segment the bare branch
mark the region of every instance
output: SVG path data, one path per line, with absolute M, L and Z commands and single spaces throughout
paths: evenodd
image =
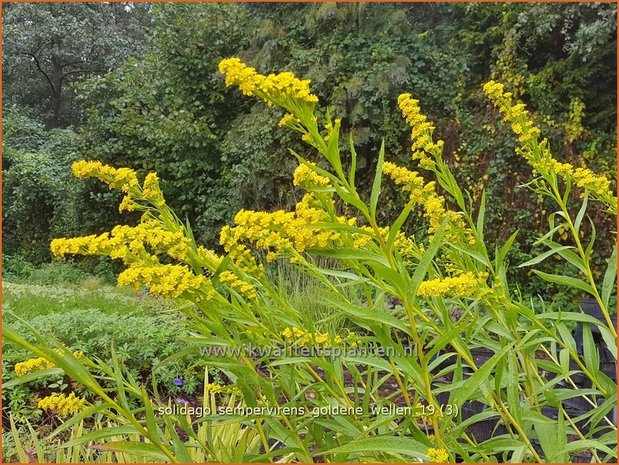
M 34 54 L 27 52 L 20 52 L 23 54 L 31 57 L 34 61 L 37 68 L 39 72 L 43 74 L 49 84 L 51 88 L 53 93 L 56 93 L 56 88 L 53 83 L 49 76 L 43 69 L 38 59 Z

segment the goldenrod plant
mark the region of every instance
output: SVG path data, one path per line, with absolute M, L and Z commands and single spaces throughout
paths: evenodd
M 586 237 L 582 233 L 589 201 L 603 202 L 611 216 L 616 214 L 616 200 L 605 177 L 555 160 L 530 115 L 499 83 L 489 82 L 483 88 L 520 139 L 519 152 L 535 173 L 527 186 L 554 201 L 558 209 L 549 215 L 549 232 L 538 240 L 549 249 L 526 264 L 509 264 L 506 259 L 518 228 L 503 246 L 489 251 L 484 238 L 484 194 L 477 205 L 459 186 L 443 156 L 444 142 L 434 139 L 434 126 L 422 112 L 420 102 L 407 93 L 397 99 L 411 132 L 413 169 L 388 162 L 384 144 L 380 149 L 370 196 L 364 199 L 356 187 L 357 165 L 353 139 L 349 140 L 350 159 L 341 157 L 340 120 L 321 110 L 308 82 L 286 72 L 264 76 L 237 58 L 226 58 L 218 66 L 228 85 L 286 111 L 279 124 L 298 133 L 308 146 L 307 154 L 292 153 L 299 163 L 293 183 L 307 192 L 292 211 L 241 211 L 221 232 L 222 253 L 196 244 L 190 226 L 168 207 L 154 172 L 141 181 L 133 170 L 107 166 L 95 161 L 77 161 L 72 168 L 77 178 L 95 177 L 126 194 L 120 208 L 143 213 L 137 226 L 120 225 L 101 235 L 52 240 L 53 255 L 102 255 L 121 260 L 126 265 L 117 282 L 177 301 L 194 334 L 190 342 L 230 383 L 224 387 L 205 383 L 201 416 L 164 411 L 169 402 L 159 397 L 157 386 L 141 386 L 120 367 L 81 357 L 39 336 L 37 345 L 28 342 L 6 326 L 4 337 L 44 359 L 41 368 L 56 366 L 91 392 L 88 400 L 61 429 L 99 414 L 120 426 L 87 434 L 79 443 L 100 444 L 105 449 L 168 462 L 214 461 L 253 462 L 568 462 L 575 454 L 588 453 L 595 463 L 616 460 L 617 426 L 609 415 L 616 404 L 616 383 L 602 371 L 591 328 L 598 329 L 611 354 L 616 355 L 616 334 L 608 302 L 616 282 L 616 252 L 609 259 L 603 282 L 595 281 L 589 258 L 595 245 L 595 229 Z M 507 271 L 510 266 L 532 267 L 555 254 L 575 268 L 579 278 L 534 271 L 545 281 L 573 288 L 596 299 L 605 320 L 582 313 L 562 311 L 543 299 L 524 301 L 511 289 Z M 316 297 L 342 325 L 333 328 L 296 306 L 268 271 L 273 263 L 283 263 L 318 283 Z M 393 224 L 380 224 L 381 183 L 394 182 L 405 195 L 405 204 Z M 417 208 L 428 226 L 425 239 L 408 236 L 401 229 Z M 579 351 L 570 329 L 576 324 L 584 324 L 583 351 Z M 490 438 L 475 434 L 474 426 L 492 423 Z M 560 227 L 569 231 L 570 241 L 555 239 Z M 568 401 L 577 401 L 585 407 L 575 413 Z M 474 355 L 479 348 L 489 353 L 484 361 Z M 115 382 L 115 390 L 101 387 L 104 380 Z

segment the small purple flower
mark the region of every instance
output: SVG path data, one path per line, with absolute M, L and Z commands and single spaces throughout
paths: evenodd
M 173 381 L 173 383 L 174 385 L 179 387 L 183 385 L 184 383 L 182 378 L 175 378 Z
M 188 405 L 189 403 L 190 402 L 185 399 L 181 398 L 176 398 L 175 400 L 178 404 L 183 405 Z

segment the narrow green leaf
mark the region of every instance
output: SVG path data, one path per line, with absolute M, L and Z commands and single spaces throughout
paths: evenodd
M 402 226 L 410 214 L 416 203 L 411 199 L 406 205 L 396 220 L 390 228 L 387 240 L 387 247 L 390 251 L 396 238 L 399 231 L 401 230 Z
M 170 418 L 166 416 L 164 419 L 167 427 L 167 431 L 172 438 L 172 442 L 174 447 L 175 456 L 178 458 L 181 463 L 191 463 L 192 461 L 187 448 L 178 435 L 174 426 Z
M 427 446 L 409 437 L 377 436 L 376 437 L 364 438 L 352 441 L 347 444 L 324 451 L 319 451 L 314 455 L 320 455 L 328 453 L 346 453 L 369 452 L 393 453 L 402 454 L 422 459 L 426 458 L 425 454 Z
M 372 262 L 376 262 L 385 266 L 389 266 L 389 262 L 384 256 L 370 252 L 370 251 L 351 248 L 341 248 L 337 249 L 319 249 L 320 255 L 331 257 L 342 260 L 349 260 L 347 259 Z
M 518 230 L 514 232 L 500 249 L 497 254 L 497 262 L 500 263 L 504 262 L 505 259 L 518 234 Z
M 349 135 L 349 144 L 351 156 L 351 165 L 349 173 L 349 184 L 354 187 L 355 185 L 355 179 L 357 163 L 357 154 L 355 149 L 353 140 L 352 135 L 352 131 Z
M 616 448 L 612 449 L 604 445 L 598 440 L 586 439 L 582 440 L 570 441 L 566 446 L 566 453 L 580 451 L 590 449 L 596 449 L 602 451 L 607 454 L 609 454 L 609 458 L 617 458 L 617 452 Z
M 424 253 L 411 278 L 410 294 L 415 297 L 419 286 L 424 279 L 435 255 L 438 251 L 442 244 L 443 235 L 444 237 L 447 220 L 445 220 L 436 232 L 432 240 Z
M 90 448 L 102 451 L 113 451 L 131 454 L 140 457 L 147 457 L 163 462 L 169 462 L 170 460 L 156 445 L 148 443 L 125 441 L 115 441 L 111 442 L 107 442 L 103 444 L 92 445 Z
M 569 373 L 570 359 L 570 354 L 568 349 L 561 349 L 559 353 L 559 358 L 560 364 L 564 374 L 565 374 Z
M 484 232 L 484 220 L 485 212 L 486 196 L 485 189 L 483 189 L 481 196 L 479 210 L 476 225 L 477 232 L 480 238 L 483 240 Z
M 498 274 L 502 280 L 506 288 L 507 286 L 507 277 L 506 273 L 507 269 L 506 259 L 507 255 L 513 244 L 518 233 L 518 230 L 513 233 L 501 248 L 497 248 L 495 254 L 495 268 Z
M 375 175 L 371 192 L 370 203 L 370 214 L 372 218 L 376 218 L 376 213 L 379 195 L 380 195 L 382 178 L 385 150 L 385 142 L 383 138 L 380 150 Z
M 42 346 L 36 346 L 22 338 L 14 331 L 4 324 L 2 330 L 3 338 L 12 342 L 50 361 L 68 375 L 94 392 L 101 397 L 107 398 L 106 393 L 89 372 L 77 358 L 57 341 L 49 336 L 46 339 L 24 320 L 16 316 L 30 331 Z M 60 354 L 44 345 L 50 339 L 62 353 Z
M 546 273 L 538 270 L 533 270 L 535 274 L 536 274 L 543 279 L 550 282 L 570 287 L 582 290 L 588 293 L 593 294 L 593 290 L 589 284 L 581 280 L 576 278 L 553 274 Z
M 50 368 L 26 374 L 13 379 L 2 384 L 2 389 L 10 389 L 16 386 L 36 380 L 49 376 L 54 375 L 61 375 L 64 373 L 62 369 L 58 368 Z
M 131 410 L 127 400 L 126 392 L 124 384 L 124 380 L 122 374 L 119 361 L 115 351 L 113 340 L 112 341 L 111 348 L 111 353 L 112 365 L 114 372 L 114 378 L 117 392 L 118 396 L 118 400 L 121 406 L 127 411 Z
M 588 201 L 588 194 L 589 193 L 585 192 L 582 205 L 576 218 L 574 223 L 574 227 L 577 233 L 580 233 L 580 229 L 583 218 L 587 209 Z
M 558 226 L 553 226 L 554 224 L 554 220 L 549 220 L 551 224 L 551 229 L 533 244 L 535 245 L 539 245 L 552 238 L 555 232 L 556 232 L 563 227 L 563 223 L 556 225 Z
M 44 445 L 39 438 L 37 433 L 29 422 L 27 422 L 28 429 L 29 429 L 32 441 L 36 450 L 37 458 L 38 463 L 42 463 L 46 462 L 45 457 Z
M 572 247 L 565 248 L 558 243 L 550 240 L 545 240 L 543 244 L 556 251 L 561 257 L 584 273 L 587 273 L 586 268 L 581 257 L 572 251 Z
M 478 252 L 471 249 L 472 248 L 463 247 L 454 243 L 449 243 L 449 246 L 455 249 L 464 254 L 469 256 L 477 261 L 485 267 L 489 266 L 488 260 L 485 256 Z
M 398 329 L 405 332 L 408 330 L 408 326 L 402 321 L 383 309 L 373 308 L 372 311 L 365 307 L 358 306 L 344 302 L 338 299 L 332 299 L 326 298 L 322 301 L 333 308 L 339 309 L 347 315 L 354 321 L 362 326 L 370 328 L 372 324 L 378 323 Z
M 562 452 L 559 449 L 559 440 L 557 436 L 556 424 L 549 424 L 542 422 L 534 423 L 534 428 L 537 434 L 537 438 L 541 446 L 546 459 L 545 461 L 549 463 L 555 463 L 553 458 Z
M 493 418 L 499 417 L 499 414 L 497 412 L 490 409 L 487 409 L 477 414 L 473 415 L 465 420 L 456 423 L 452 430 L 452 434 L 458 434 L 462 431 L 464 431 L 470 426 L 483 421 Z
M 520 385 L 519 372 L 516 358 L 513 352 L 510 352 L 506 358 L 508 358 L 507 371 L 507 393 L 508 407 L 511 414 L 518 423 L 522 423 L 522 418 L 521 416 L 523 409 L 520 402 L 520 394 L 519 389 Z
M 156 421 L 151 401 L 146 390 L 144 386 L 141 386 L 141 390 L 142 400 L 144 404 L 145 408 L 146 422 L 146 427 L 149 434 L 149 438 L 154 444 L 158 445 L 162 444 L 163 440 L 163 434 Z
M 554 425 L 556 422 L 556 420 L 547 417 L 538 412 L 532 410 L 528 411 L 524 409 L 521 415 L 521 420 L 529 421 L 535 424 L 541 424 Z
M 339 119 L 336 119 L 333 125 L 333 129 L 329 138 L 327 147 L 326 148 L 327 152 L 323 153 L 330 162 L 334 169 L 337 174 L 344 178 L 344 174 L 342 168 L 341 159 L 339 149 L 339 141 L 340 127 L 341 123 Z
M 505 346 L 502 350 L 498 352 L 487 361 L 469 378 L 462 385 L 454 394 L 453 399 L 450 399 L 450 403 L 457 405 L 459 409 L 464 401 L 468 400 L 475 391 L 479 388 L 481 384 L 487 382 L 498 360 L 504 356 L 508 351 L 512 349 L 512 344 L 510 344 Z
M 120 435 L 139 434 L 139 431 L 134 426 L 126 425 L 127 426 L 109 427 L 99 429 L 83 434 L 79 437 L 74 438 L 66 442 L 61 443 L 59 447 L 67 448 L 88 443 L 92 441 L 98 441 L 113 436 Z
M 547 319 L 561 321 L 574 321 L 579 322 L 590 323 L 596 326 L 600 327 L 604 327 L 604 325 L 601 321 L 590 315 L 578 312 L 546 312 L 535 316 L 539 319 Z
M 617 337 L 613 336 L 609 329 L 605 326 L 598 326 L 603 340 L 606 345 L 608 350 L 616 361 L 617 358 Z
M 518 265 L 518 268 L 526 267 L 530 266 L 535 265 L 541 262 L 552 255 L 559 252 L 559 250 L 574 248 L 571 246 L 562 246 L 558 249 L 554 248 L 547 251 L 522 264 Z
M 609 391 L 611 392 L 610 397 L 606 399 L 603 403 L 596 408 L 594 412 L 591 416 L 590 421 L 591 426 L 594 427 L 604 419 L 617 405 L 616 395 L 617 393 L 617 386 L 615 385 L 613 390 Z
M 22 444 L 18 430 L 17 430 L 13 416 L 12 417 L 12 413 L 9 417 L 10 423 L 11 433 L 12 433 L 16 451 L 20 462 L 23 463 L 29 463 L 30 461 L 28 457 Z
M 590 237 L 590 240 L 585 250 L 585 257 L 589 260 L 590 260 L 592 251 L 596 240 L 596 230 L 595 225 L 591 217 L 587 216 L 588 219 L 590 224 L 591 230 L 589 237 Z
M 577 347 L 576 342 L 570 331 L 567 327 L 563 322 L 557 322 L 556 327 L 561 337 L 561 339 L 565 344 L 573 353 L 577 353 Z
M 599 361 L 599 357 L 593 337 L 590 325 L 585 323 L 581 326 L 583 326 L 583 353 L 585 365 L 594 378 L 595 377 L 600 368 Z
M 522 440 L 503 436 L 498 437 L 494 437 L 484 442 L 480 446 L 483 451 L 494 454 L 505 451 L 513 451 L 519 449 L 522 445 Z
M 48 441 L 64 431 L 69 429 L 83 420 L 92 416 L 97 413 L 106 409 L 110 406 L 105 403 L 102 404 L 96 404 L 87 408 L 87 409 L 73 416 L 65 421 L 57 428 L 50 434 L 45 438 Z
M 602 300 L 605 307 L 608 308 L 611 294 L 616 284 L 617 268 L 617 245 L 615 244 L 612 254 L 609 260 L 607 269 L 604 276 L 602 288 Z
M 521 446 L 516 448 L 513 452 L 511 457 L 510 458 L 509 463 L 521 463 L 525 462 L 524 458 L 528 451 L 528 447 L 525 443 Z

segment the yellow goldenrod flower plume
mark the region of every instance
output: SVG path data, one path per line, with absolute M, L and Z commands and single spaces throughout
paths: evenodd
M 427 155 L 429 154 L 436 158 L 441 156 L 444 144 L 444 142 L 440 140 L 434 143 L 432 136 L 435 128 L 421 112 L 419 105 L 419 101 L 411 98 L 411 94 L 405 93 L 398 96 L 398 103 L 403 115 L 408 123 L 413 129 L 411 134 L 413 158 L 420 161 L 420 167 L 430 169 L 435 162 Z
M 439 464 L 444 463 L 448 463 L 449 456 L 446 450 L 441 448 L 429 448 L 426 454 L 431 462 Z
M 84 409 L 86 402 L 86 400 L 76 396 L 73 392 L 68 395 L 62 394 L 54 394 L 46 397 L 38 401 L 37 407 L 46 410 L 56 413 L 60 416 L 64 417 L 78 413 Z
M 271 74 L 267 76 L 260 74 L 253 68 L 246 65 L 237 57 L 222 59 L 218 66 L 219 71 L 225 75 L 226 86 L 237 85 L 244 95 L 255 95 L 263 99 L 269 104 L 275 104 L 287 107 L 286 103 L 293 101 L 314 104 L 318 102 L 318 97 L 310 92 L 310 80 L 299 80 L 292 72 L 284 72 L 277 74 Z
M 542 175 L 551 176 L 557 175 L 587 192 L 594 198 L 601 201 L 607 205 L 612 213 L 616 213 L 618 201 L 610 189 L 610 182 L 605 176 L 597 174 L 586 168 L 574 168 L 571 164 L 559 162 L 553 158 L 549 149 L 547 139 L 539 140 L 540 130 L 534 123 L 524 104 L 513 102 L 512 94 L 504 91 L 504 86 L 494 81 L 490 81 L 483 86 L 483 90 L 503 115 L 503 120 L 511 124 L 512 130 L 518 135 L 522 146 L 516 150 L 531 166 L 534 170 Z
M 485 282 L 489 273 L 482 273 L 464 272 L 458 276 L 441 279 L 433 279 L 422 282 L 418 287 L 417 295 L 421 297 L 437 297 L 452 294 L 461 297 L 470 297 L 481 294 L 488 290 Z

